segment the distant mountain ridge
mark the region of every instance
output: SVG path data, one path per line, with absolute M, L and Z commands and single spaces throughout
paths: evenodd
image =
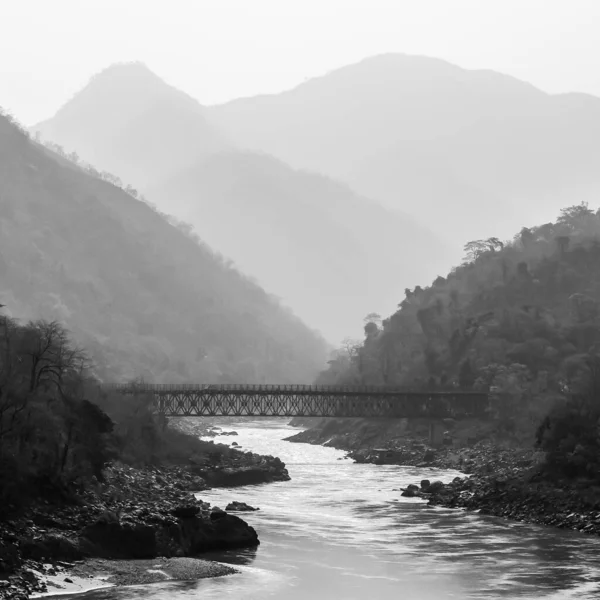
M 355 193 L 346 186 L 319 174 L 297 171 L 270 156 L 247 152 L 230 152 L 215 155 L 179 173 L 159 186 L 148 190 L 147 197 L 160 206 L 168 206 L 186 221 L 194 224 L 201 238 L 235 260 L 239 268 L 294 306 L 300 316 L 336 342 L 347 336 L 352 319 L 360 319 L 370 312 L 396 306 L 403 283 L 421 279 L 426 272 L 434 276 L 445 264 L 445 248 L 424 228 L 407 216 L 395 214 Z
M 125 63 L 111 66 L 94 76 L 87 85 L 58 111 L 54 117 L 35 126 L 31 130 L 38 131 L 43 139 L 50 140 L 79 155 L 98 169 L 116 173 L 124 180 L 142 188 L 203 157 L 230 148 L 231 144 L 223 134 L 207 121 L 204 107 L 188 95 L 167 85 L 142 63 Z
M 337 341 L 355 331 L 355 323 L 372 310 L 388 311 L 395 307 L 402 290 L 416 280 L 432 278 L 447 267 L 449 247 L 439 242 L 434 235 L 407 215 L 385 209 L 344 185 L 325 176 L 292 169 L 265 153 L 247 152 L 226 144 L 230 135 L 222 134 L 207 116 L 207 110 L 139 65 L 117 65 L 105 70 L 51 119 L 38 127 L 43 139 L 50 138 L 100 168 L 107 168 L 141 191 L 163 211 L 189 221 L 212 247 L 224 253 L 268 290 L 283 298 L 305 321 L 320 329 L 330 341 Z M 179 134 L 158 135 L 168 124 L 177 122 Z M 193 144 L 202 145 L 203 152 L 186 152 Z M 217 144 L 204 143 L 214 139 L 206 131 L 217 134 Z M 121 96 L 129 98 L 121 111 Z M 118 112 L 116 120 L 105 116 Z M 89 124 L 99 113 L 98 123 Z M 122 140 L 115 149 L 115 140 Z
M 308 81 L 287 92 L 236 100 L 220 106 L 205 107 L 168 85 L 142 65 L 116 65 L 104 71 L 39 130 L 96 165 L 95 159 L 142 191 L 164 211 L 189 220 L 213 247 L 225 253 L 269 290 L 284 298 L 301 316 L 333 341 L 354 330 L 365 310 L 387 313 L 396 305 L 402 289 L 427 282 L 460 260 L 462 246 L 471 239 L 511 236 L 524 223 L 548 220 L 573 199 L 593 201 L 600 189 L 600 99 L 582 94 L 550 95 L 525 82 L 491 71 L 470 71 L 434 58 L 394 54 L 373 57 Z
M 309 383 L 326 360 L 327 348 L 324 340 L 272 297 L 210 250 L 146 205 L 111 184 L 90 175 L 33 142 L 5 117 L 0 116 L 0 303 L 7 305 L 3 313 L 19 319 L 41 318 L 61 320 L 72 331 L 76 340 L 89 350 L 102 376 L 116 381 L 142 377 L 147 381 L 170 382 Z
M 390 147 L 400 139 L 415 141 L 432 139 L 453 134 L 484 116 L 522 114 L 525 105 L 531 113 L 538 97 L 546 95 L 531 85 L 492 71 L 469 71 L 439 59 L 401 54 L 387 54 L 371 57 L 311 79 L 290 90 L 279 93 L 239 99 L 207 108 L 211 120 L 241 146 L 270 153 L 296 167 L 320 171 L 338 177 L 344 177 L 365 158 Z M 498 96 L 499 91 L 509 90 L 511 94 Z
M 600 99 L 582 94 L 549 95 L 527 83 L 492 71 L 470 71 L 437 59 L 397 54 L 372 57 L 336 70 L 281 93 L 236 100 L 208 109 L 208 118 L 239 146 L 274 154 L 294 167 L 313 169 L 345 181 L 362 194 L 413 215 L 458 246 L 475 237 L 490 235 L 508 236 L 522 224 L 552 218 L 561 207 L 571 202 L 573 196 L 583 200 L 594 198 L 600 190 L 600 175 L 595 167 L 600 161 Z

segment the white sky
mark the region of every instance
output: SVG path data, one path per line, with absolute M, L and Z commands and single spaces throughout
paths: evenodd
M 283 90 L 313 76 L 378 53 L 401 52 L 439 57 L 467 68 L 490 68 L 514 75 L 550 92 L 579 91 L 600 95 L 600 0 L 0 0 L 0 104 L 28 125 L 50 116 L 98 70 L 118 61 L 141 60 L 166 81 L 198 98 L 204 104 L 218 103 L 235 97 Z

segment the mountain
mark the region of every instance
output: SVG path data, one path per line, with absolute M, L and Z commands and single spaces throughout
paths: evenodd
M 159 206 L 165 206 L 194 226 L 203 240 L 235 260 L 240 269 L 292 304 L 301 318 L 315 326 L 330 339 L 338 341 L 359 328 L 350 326 L 369 312 L 390 310 L 397 305 L 398 299 L 407 282 L 435 276 L 447 265 L 447 249 L 427 230 L 405 215 L 397 214 L 355 193 L 346 186 L 318 174 L 297 171 L 270 156 L 247 152 L 229 152 L 215 155 L 183 171 L 147 192 L 148 198 Z
M 479 235 L 507 236 L 523 223 L 549 219 L 574 197 L 585 199 L 599 193 L 600 175 L 595 167 L 600 157 L 600 99 L 580 94 L 550 95 L 522 81 L 492 71 L 467 70 L 434 58 L 393 54 L 370 58 L 319 77 L 283 93 L 236 100 L 207 110 L 208 119 L 240 147 L 268 152 L 296 167 L 316 170 L 348 182 L 357 192 L 411 214 L 450 241 L 461 245 Z
M 89 83 L 57 112 L 53 118 L 32 128 L 44 139 L 53 141 L 69 151 L 76 151 L 79 156 L 100 170 L 118 174 L 124 181 L 142 188 L 180 168 L 214 152 L 227 149 L 230 145 L 226 138 L 207 121 L 204 108 L 195 100 L 181 91 L 167 85 L 142 63 L 126 63 L 111 66 L 93 77 Z
M 504 245 L 492 240 L 471 245 L 466 262 L 426 287 L 409 290 L 399 308 L 379 327 L 375 322 L 368 325 L 366 342 L 350 358 L 342 353 L 320 377 L 320 383 L 369 384 L 388 384 L 421 388 L 494 390 L 509 394 L 519 404 L 537 398 L 548 400 L 572 390 L 586 370 L 586 360 L 600 352 L 600 213 L 583 203 L 562 210 L 553 222 L 521 230 L 510 243 Z M 551 403 L 541 406 L 546 412 Z
M 0 117 L 0 302 L 6 305 L 4 314 L 21 319 L 55 319 L 65 323 L 79 343 L 90 350 L 101 375 L 118 381 L 142 376 L 148 381 L 181 382 L 281 382 L 310 383 L 316 371 L 325 362 L 327 349 L 323 340 L 264 290 L 239 273 L 198 240 L 141 201 L 33 142 L 5 117 Z
M 227 145 L 228 134 L 222 134 L 200 105 L 162 81 L 139 64 L 112 66 L 96 77 L 53 118 L 38 127 L 43 136 L 75 152 L 96 166 L 95 160 L 138 189 L 161 210 L 191 223 L 204 241 L 227 256 L 265 287 L 285 300 L 307 322 L 321 330 L 333 342 L 361 329 L 353 325 L 375 307 L 382 311 L 392 310 L 408 281 L 426 280 L 448 266 L 448 249 L 426 228 L 403 213 L 387 210 L 332 179 L 313 173 L 296 170 L 265 154 L 239 150 Z M 160 140 L 152 144 L 146 132 L 161 131 Z M 187 151 L 196 141 L 203 146 L 203 152 Z M 167 129 L 172 123 L 178 123 L 177 135 Z M 206 139 L 222 141 L 208 146 Z
M 600 178 L 596 166 L 600 160 L 600 99 L 575 94 L 544 98 L 534 115 L 509 116 L 484 119 L 451 135 L 421 142 L 399 142 L 392 148 L 368 158 L 347 179 L 356 189 L 393 206 L 399 196 L 415 199 L 413 214 L 423 218 L 427 213 L 436 214 L 450 231 L 462 234 L 462 240 L 471 239 L 477 235 L 506 237 L 521 223 L 534 223 L 541 220 L 550 220 L 559 209 L 577 199 L 593 202 L 600 192 Z

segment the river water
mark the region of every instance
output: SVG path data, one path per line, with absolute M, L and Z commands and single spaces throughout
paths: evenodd
M 449 481 L 458 473 L 396 466 L 359 465 L 343 459 L 344 453 L 335 449 L 282 441 L 297 430 L 287 426 L 285 420 L 247 420 L 229 422 L 224 430 L 235 429 L 239 436 L 216 439 L 226 443 L 236 440 L 246 450 L 278 456 L 285 462 L 292 479 L 288 482 L 202 492 L 199 497 L 223 508 L 232 500 L 244 501 L 262 510 L 240 515 L 257 529 L 261 542 L 258 549 L 213 554 L 209 558 L 233 564 L 243 572 L 238 575 L 195 582 L 174 582 L 92 592 L 82 597 L 98 600 L 130 599 L 175 600 L 198 598 L 209 600 L 284 599 L 288 600 L 361 599 L 373 600 L 520 599 L 600 599 L 600 539 L 582 534 L 516 523 L 456 510 L 428 507 L 419 499 L 401 498 L 399 488 L 425 478 Z

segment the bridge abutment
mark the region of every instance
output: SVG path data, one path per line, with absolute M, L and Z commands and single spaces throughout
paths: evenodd
M 430 445 L 434 447 L 438 447 L 443 445 L 445 427 L 443 421 L 433 420 L 429 424 L 429 441 Z

